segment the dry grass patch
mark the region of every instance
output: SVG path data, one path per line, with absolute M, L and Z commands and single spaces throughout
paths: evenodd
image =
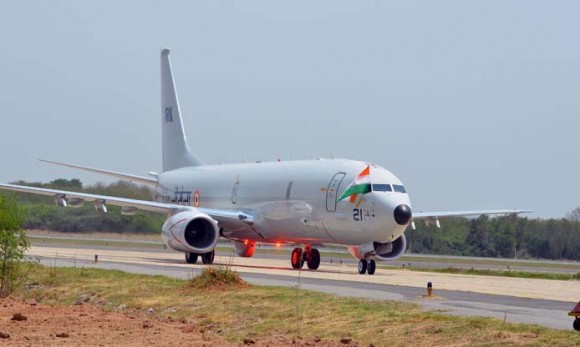
M 202 289 L 225 290 L 235 288 L 244 288 L 249 286 L 240 276 L 238 272 L 232 270 L 230 266 L 208 266 L 203 269 L 200 275 L 193 277 L 186 285 L 187 288 Z
M 121 310 L 136 315 L 146 315 L 150 307 L 154 313 L 149 312 L 148 316 L 160 319 L 185 319 L 209 334 L 215 334 L 231 342 L 240 343 L 245 338 L 277 338 L 283 335 L 289 342 L 297 335 L 309 340 L 319 336 L 324 341 L 336 341 L 344 337 L 351 338 L 361 346 L 372 344 L 376 346 L 441 346 L 545 346 L 567 346 L 580 345 L 580 334 L 570 331 L 554 330 L 532 325 L 505 323 L 499 320 L 487 318 L 449 316 L 435 312 L 424 312 L 419 306 L 407 303 L 349 298 L 285 287 L 263 287 L 246 285 L 229 271 L 213 267 L 207 267 L 200 279 L 180 280 L 159 276 L 134 275 L 118 271 L 86 269 L 81 277 L 81 269 L 67 268 L 56 268 L 58 276 L 51 278 L 46 268 L 39 266 L 32 272 L 32 280 L 38 285 L 19 293 L 24 298 L 35 297 L 39 302 L 60 305 L 70 305 L 81 299 L 110 310 Z

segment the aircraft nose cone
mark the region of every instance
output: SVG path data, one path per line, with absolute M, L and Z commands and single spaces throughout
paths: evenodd
M 412 212 L 410 207 L 409 206 L 405 204 L 401 204 L 396 207 L 394 211 L 394 217 L 397 224 L 401 225 L 405 225 L 409 222 L 412 217 Z

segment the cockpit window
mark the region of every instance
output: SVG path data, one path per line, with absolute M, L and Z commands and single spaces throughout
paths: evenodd
M 390 191 L 388 192 L 392 191 L 392 188 L 390 184 L 373 184 L 372 188 L 374 192 L 375 191 L 381 191 L 385 192 Z
M 397 192 L 402 193 L 406 193 L 406 190 L 404 186 L 400 185 L 393 185 L 394 191 Z

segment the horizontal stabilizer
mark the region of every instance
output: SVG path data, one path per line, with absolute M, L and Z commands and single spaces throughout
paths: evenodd
M 143 184 L 152 186 L 156 186 L 158 182 L 157 180 L 153 178 L 121 173 L 113 171 L 106 170 L 88 167 L 72 164 L 52 161 L 48 160 L 39 159 L 39 161 L 43 162 L 72 168 L 81 170 L 110 176 L 129 181 Z

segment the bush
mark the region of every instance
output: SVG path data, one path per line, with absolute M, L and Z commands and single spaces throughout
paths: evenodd
M 22 224 L 24 220 L 24 212 L 18 205 L 12 196 L 0 196 L 0 297 L 5 297 L 11 294 L 22 281 L 21 265 L 26 250 L 29 246 L 28 240 L 24 231 L 20 230 Z
M 239 273 L 233 270 L 228 266 L 210 266 L 204 268 L 201 274 L 191 279 L 188 286 L 199 289 L 205 289 L 212 288 L 225 289 L 229 287 L 246 287 L 247 283 L 240 277 Z

